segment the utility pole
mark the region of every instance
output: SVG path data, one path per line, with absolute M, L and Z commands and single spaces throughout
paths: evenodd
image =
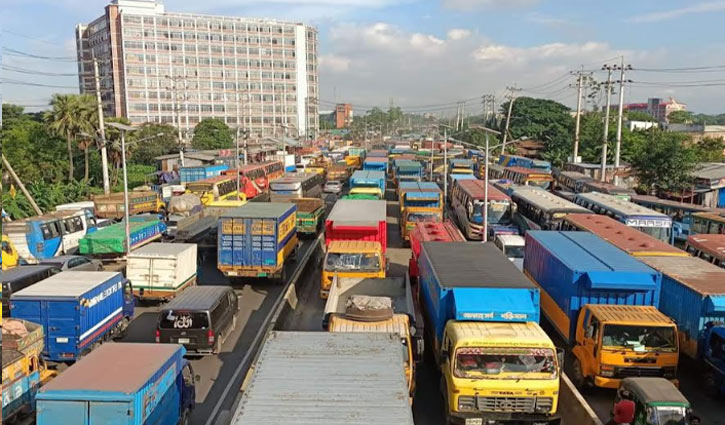
M 509 132 L 510 120 L 512 112 L 512 109 L 515 98 L 515 92 L 521 90 L 514 86 L 506 88 L 510 91 L 509 98 L 509 102 L 504 134 L 503 133 L 502 150 L 502 154 L 505 154 L 505 150 L 506 146 L 507 138 Z
M 461 124 L 460 128 L 461 132 L 464 128 L 465 120 L 465 103 L 461 103 Z
M 28 200 L 31 206 L 37 215 L 42 215 L 42 212 L 31 195 L 27 190 L 25 186 L 14 171 L 9 162 L 6 158 L 4 154 L 1 154 L 2 162 L 3 166 L 7 169 L 11 176 L 22 192 Z
M 578 73 L 577 92 L 578 90 L 577 99 L 577 110 L 576 115 L 575 136 L 573 154 L 572 162 L 576 163 L 580 161 L 578 161 L 578 155 L 580 140 L 580 133 L 581 111 L 582 102 L 583 80 L 584 74 L 582 65 L 580 70 L 576 72 Z
M 602 148 L 601 171 L 601 181 L 606 181 L 607 154 L 608 146 L 608 140 L 609 122 L 611 103 L 611 95 L 612 75 L 613 67 L 605 64 L 602 69 L 608 71 L 608 76 L 606 84 L 606 91 L 607 89 L 606 98 L 607 97 L 604 123 L 603 142 Z
M 99 133 L 101 141 L 101 150 L 102 172 L 104 194 L 108 195 L 110 192 L 109 174 L 108 165 L 108 159 L 106 142 L 105 131 L 104 118 L 100 86 L 100 82 L 98 62 L 93 53 L 92 52 L 94 71 L 94 76 L 99 125 Z
M 623 110 L 625 77 L 625 70 L 629 70 L 632 69 L 631 65 L 624 65 L 623 57 L 621 57 L 621 61 L 619 66 L 613 67 L 620 70 L 620 90 L 619 94 L 618 117 L 616 139 L 614 179 L 614 185 L 618 184 L 619 180 L 617 174 L 620 163 L 620 157 L 622 133 Z

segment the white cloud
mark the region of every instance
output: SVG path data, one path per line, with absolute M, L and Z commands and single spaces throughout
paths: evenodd
M 324 68 L 329 70 L 333 72 L 343 72 L 348 71 L 351 59 L 340 55 L 329 54 L 331 55 L 320 55 L 318 59 L 318 64 L 320 68 Z
M 466 29 L 461 29 L 455 28 L 457 29 L 452 29 L 447 32 L 447 35 L 448 39 L 453 40 L 461 40 L 467 38 L 471 36 L 471 31 Z
M 550 16 L 534 12 L 527 15 L 526 18 L 527 21 L 544 25 L 555 27 L 565 25 L 569 23 L 566 19 Z
M 631 22 L 638 23 L 651 23 L 674 19 L 686 15 L 712 12 L 725 11 L 725 1 L 720 0 L 718 1 L 704 2 L 677 9 L 656 12 L 635 16 L 628 20 Z
M 452 9 L 467 11 L 488 8 L 506 8 L 527 7 L 536 4 L 540 0 L 443 0 L 443 6 Z

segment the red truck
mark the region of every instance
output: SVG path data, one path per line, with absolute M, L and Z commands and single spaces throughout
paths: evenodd
M 382 253 L 385 254 L 387 245 L 386 200 L 363 200 L 343 199 L 336 202 L 325 223 L 325 242 L 327 247 L 333 241 L 367 241 L 380 242 Z
M 466 240 L 458 228 L 449 219 L 444 222 L 419 222 L 410 233 L 411 257 L 409 261 L 409 274 L 411 283 L 417 288 L 417 279 L 419 274 L 418 267 L 418 260 L 421 250 L 421 246 L 423 242 L 465 242 Z

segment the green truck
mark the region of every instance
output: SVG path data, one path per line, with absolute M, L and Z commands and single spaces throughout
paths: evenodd
M 88 234 L 79 241 L 79 252 L 83 255 L 99 255 L 106 256 L 110 255 L 115 256 L 125 254 L 125 221 L 120 222 Z M 137 248 L 155 240 L 160 239 L 163 233 L 166 229 L 166 224 L 155 216 L 137 216 L 135 217 L 130 217 L 130 240 L 131 250 Z
M 323 200 L 318 198 L 294 198 L 289 200 L 297 206 L 297 214 L 296 221 L 298 234 L 309 235 L 317 235 L 322 228 L 325 209 L 325 204 Z

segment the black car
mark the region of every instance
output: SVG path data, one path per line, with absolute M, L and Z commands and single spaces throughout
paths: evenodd
M 58 267 L 51 265 L 22 265 L 0 272 L 0 280 L 2 283 L 2 317 L 6 317 L 10 316 L 10 312 L 9 301 L 12 294 L 30 286 L 55 274 L 61 272 Z
M 188 352 L 203 354 L 218 354 L 224 341 L 236 326 L 236 314 L 239 309 L 238 295 L 228 286 L 194 286 L 187 289 L 180 295 L 164 306 L 158 316 L 156 335 L 156 342 L 165 343 L 176 343 L 184 345 Z

